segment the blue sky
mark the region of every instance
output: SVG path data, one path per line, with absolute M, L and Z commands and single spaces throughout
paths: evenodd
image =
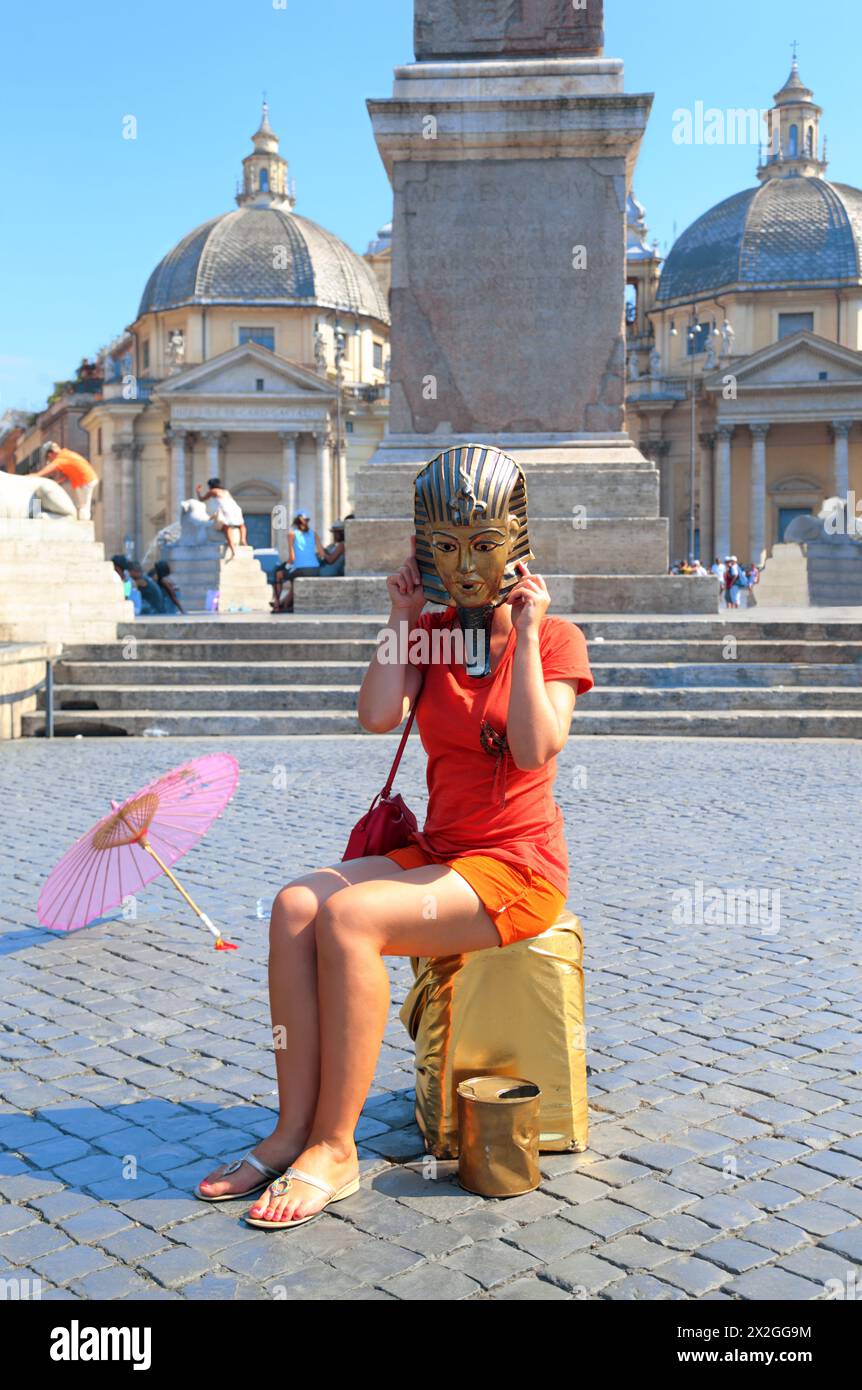
M 0 92 L 0 149 L 4 181 L 0 257 L 0 407 L 40 408 L 54 380 L 71 375 L 76 365 L 133 320 L 144 283 L 155 262 L 192 226 L 231 207 L 241 162 L 258 121 L 262 91 L 297 185 L 297 211 L 332 229 L 360 252 L 391 213 L 390 189 L 372 138 L 364 98 L 390 95 L 392 67 L 412 59 L 412 0 L 191 0 L 146 0 L 131 7 L 112 0 L 41 0 L 40 5 L 18 6 L 3 21 L 4 72 Z M 754 183 L 757 149 L 741 145 L 679 146 L 673 142 L 673 112 L 680 107 L 766 107 L 790 70 L 791 40 L 798 39 L 800 71 L 824 110 L 832 179 L 862 185 L 858 67 L 862 14 L 858 0 L 724 0 L 715 6 L 686 0 L 605 0 L 607 54 L 625 59 L 627 90 L 655 92 L 656 101 L 636 174 L 636 190 L 663 250 L 694 218 L 720 199 Z M 123 139 L 123 118 L 136 116 L 137 139 Z

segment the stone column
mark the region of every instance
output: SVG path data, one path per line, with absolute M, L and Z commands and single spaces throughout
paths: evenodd
M 669 459 L 670 443 L 664 440 L 647 441 L 645 449 L 648 458 L 655 463 L 659 471 L 659 515 L 668 519 L 669 545 L 672 541 L 674 494 L 672 470 Z
M 736 426 L 721 424 L 715 430 L 718 446 L 715 464 L 714 541 L 715 552 L 722 560 L 730 553 L 731 497 L 731 440 Z
M 317 448 L 317 465 L 315 485 L 315 516 L 312 523 L 320 538 L 322 544 L 326 545 L 329 535 L 329 530 L 332 520 L 332 438 L 327 431 L 319 431 L 314 434 Z
M 846 419 L 840 419 L 832 422 L 831 426 L 833 438 L 833 467 L 832 490 L 833 495 L 841 498 L 846 501 L 850 490 L 849 479 L 849 436 L 853 421 Z
M 342 519 L 347 509 L 347 452 L 346 441 L 343 437 L 336 445 L 337 457 L 336 461 L 337 505 L 337 517 Z M 328 543 L 329 539 L 328 535 L 325 543 Z
M 222 464 L 222 454 L 225 437 L 220 431 L 211 432 L 205 432 L 202 436 L 207 448 L 207 470 L 206 477 L 221 476 Z
M 752 439 L 749 549 L 750 561 L 759 566 L 764 563 L 766 548 L 766 439 L 771 425 L 764 422 L 750 424 Z
M 715 555 L 713 515 L 714 477 L 714 434 L 706 432 L 700 434 L 699 441 L 701 446 L 700 459 L 699 494 L 700 522 L 700 558 L 708 569 Z
M 186 446 L 187 430 L 170 427 L 165 434 L 165 442 L 170 448 L 171 455 L 167 493 L 167 523 L 169 524 L 179 519 L 181 502 L 186 497 Z
M 283 431 L 278 433 L 282 444 L 282 477 L 281 488 L 282 502 L 286 515 L 286 523 L 279 536 L 279 548 L 283 558 L 287 557 L 286 542 L 287 532 L 296 513 L 297 501 L 297 434 L 287 431 Z

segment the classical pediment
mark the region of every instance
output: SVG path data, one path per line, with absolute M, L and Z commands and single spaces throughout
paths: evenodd
M 743 359 L 734 359 L 706 377 L 707 390 L 721 390 L 728 374 L 732 374 L 741 391 L 766 388 L 779 389 L 791 387 L 826 388 L 842 383 L 862 386 L 862 353 L 838 345 L 807 331 L 802 331 Z
M 169 400 L 180 398 L 244 397 L 255 396 L 259 399 L 285 397 L 324 404 L 335 398 L 335 387 L 316 374 L 254 343 L 245 343 L 201 364 L 189 367 L 159 383 L 156 395 Z M 262 379 L 263 387 L 257 385 Z

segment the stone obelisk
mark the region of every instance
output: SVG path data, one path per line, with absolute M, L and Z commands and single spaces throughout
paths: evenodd
M 415 63 L 395 69 L 393 97 L 368 102 L 374 135 L 395 193 L 393 227 L 391 409 L 388 435 L 356 479 L 355 520 L 348 525 L 347 574 L 357 578 L 349 606 L 372 612 L 383 605 L 358 578 L 387 572 L 403 560 L 413 475 L 433 455 L 451 444 L 494 442 L 526 469 L 535 567 L 554 579 L 555 604 L 571 611 L 712 611 L 715 585 L 667 577 L 667 522 L 659 516 L 659 475 L 624 432 L 626 199 L 653 97 L 625 93 L 622 60 L 603 56 L 603 0 L 415 0 Z

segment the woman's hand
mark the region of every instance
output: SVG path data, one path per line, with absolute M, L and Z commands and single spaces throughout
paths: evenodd
M 507 601 L 512 605 L 512 622 L 518 636 L 538 635 L 541 623 L 550 605 L 550 596 L 544 580 L 541 576 L 531 574 L 525 563 L 519 561 L 517 566 L 523 576 L 510 593 Z
M 386 582 L 392 610 L 400 618 L 407 618 L 412 622 L 416 622 L 425 604 L 425 600 L 419 568 L 415 556 L 416 542 L 415 534 L 411 539 L 410 554 L 395 574 L 389 576 Z

